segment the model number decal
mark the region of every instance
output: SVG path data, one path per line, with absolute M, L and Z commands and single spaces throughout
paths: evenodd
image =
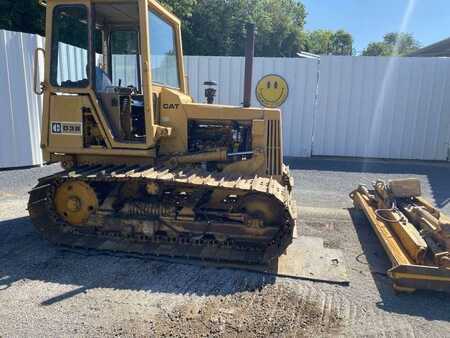
M 76 122 L 51 122 L 51 130 L 52 134 L 65 135 L 82 135 L 82 123 Z

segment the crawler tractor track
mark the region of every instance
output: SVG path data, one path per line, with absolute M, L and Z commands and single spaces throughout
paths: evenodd
M 185 172 L 166 168 L 154 168 L 142 166 L 129 166 L 97 165 L 95 166 L 83 166 L 43 178 L 31 192 L 28 207 L 32 222 L 40 233 L 53 244 L 74 247 L 148 255 L 199 259 L 250 264 L 266 264 L 284 253 L 291 242 L 296 219 L 296 206 L 289 190 L 273 179 L 265 177 L 242 178 L 218 174 L 203 173 L 198 171 Z M 271 203 L 267 209 L 279 208 L 283 217 L 269 228 L 253 226 L 244 222 L 228 221 L 216 217 L 208 220 L 188 219 L 177 216 L 166 218 L 169 209 L 174 207 L 161 199 L 159 210 L 163 210 L 158 216 L 149 215 L 154 208 L 140 208 L 140 213 L 133 213 L 133 222 L 118 208 L 108 211 L 109 222 L 117 223 L 115 228 L 105 227 L 99 215 L 106 212 L 101 209 L 107 199 L 100 191 L 107 185 L 112 190 L 125 184 L 130 184 L 141 187 L 151 184 L 174 190 L 184 190 L 207 196 L 219 192 L 226 195 L 257 196 Z M 83 182 L 99 195 L 99 209 L 91 215 L 84 224 L 75 225 L 68 223 L 56 209 L 55 194 L 61 186 L 71 182 Z M 172 223 L 183 228 L 182 232 L 167 233 L 163 231 L 138 232 L 125 225 L 138 222 L 167 225 L 169 229 L 173 228 Z M 228 238 L 220 239 L 211 236 L 208 229 L 212 227 L 227 229 Z M 202 213 L 220 215 L 227 211 L 202 209 Z M 252 238 L 253 233 L 265 235 L 264 239 L 258 237 Z M 237 229 L 235 235 L 228 229 Z

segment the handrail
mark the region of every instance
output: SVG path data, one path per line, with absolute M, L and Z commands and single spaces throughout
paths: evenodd
M 45 58 L 45 50 L 42 48 L 37 48 L 35 49 L 34 58 L 34 78 L 33 89 L 36 95 L 42 95 L 45 89 L 44 85 L 41 81 L 40 84 L 40 91 L 38 91 L 37 85 L 39 73 L 39 51 L 40 53 L 41 51 L 44 56 L 44 60 Z

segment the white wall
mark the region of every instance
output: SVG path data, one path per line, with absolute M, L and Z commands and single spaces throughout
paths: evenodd
M 41 99 L 34 94 L 32 85 L 33 71 L 33 56 L 35 48 L 43 46 L 43 38 L 28 34 L 11 32 L 0 30 L 0 151 L 0 168 L 15 167 L 42 164 L 40 144 L 41 103 Z
M 293 58 L 256 58 L 254 64 L 253 88 L 264 75 L 275 73 L 286 78 L 291 93 L 283 107 L 284 155 L 306 157 L 313 155 L 432 160 L 447 160 L 450 137 L 450 59 L 421 58 L 340 57 L 327 55 L 321 59 L 320 66 L 316 60 Z M 41 98 L 34 94 L 32 88 L 33 53 L 36 47 L 43 47 L 44 39 L 37 36 L 0 30 L 0 168 L 34 165 L 42 162 L 40 147 L 40 128 Z M 203 82 L 209 80 L 218 81 L 218 96 L 216 102 L 223 104 L 242 105 L 243 95 L 244 57 L 230 57 L 186 56 L 185 61 L 191 94 L 197 102 L 205 102 Z M 68 49 L 60 63 L 65 69 L 61 71 L 71 74 L 75 58 Z M 259 107 L 253 90 L 252 104 Z M 320 83 L 316 81 L 320 70 Z
M 450 136 L 450 59 L 434 58 L 345 57 L 322 57 L 320 68 L 319 97 L 315 122 L 313 155 L 330 156 L 342 156 L 401 159 L 447 160 Z

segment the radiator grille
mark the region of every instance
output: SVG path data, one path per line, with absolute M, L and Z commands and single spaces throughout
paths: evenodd
M 282 167 L 282 153 L 281 130 L 281 121 L 277 120 L 268 120 L 267 123 L 266 133 L 267 141 L 267 152 L 266 156 L 267 162 L 267 174 L 272 176 L 281 175 Z

